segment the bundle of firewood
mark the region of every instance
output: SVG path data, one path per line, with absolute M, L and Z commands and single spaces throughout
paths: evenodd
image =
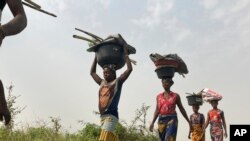
M 42 9 L 40 5 L 30 0 L 25 0 L 21 2 L 23 3 L 22 4 L 33 9 L 41 12 L 49 15 L 54 17 L 58 17 L 54 14 L 49 12 Z

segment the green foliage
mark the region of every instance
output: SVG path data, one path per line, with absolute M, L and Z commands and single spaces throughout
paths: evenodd
M 97 141 L 99 137 L 102 128 L 98 125 L 90 123 L 84 123 L 82 129 L 75 133 L 61 132 L 62 124 L 61 126 L 61 121 L 60 117 L 49 117 L 51 122 L 45 124 L 31 127 L 22 127 L 22 129 L 14 129 L 14 125 L 17 115 L 21 113 L 24 109 L 16 105 L 16 100 L 19 96 L 12 95 L 12 92 L 14 85 L 11 84 L 7 89 L 9 94 L 7 99 L 8 107 L 11 113 L 12 117 L 11 124 L 7 127 L 0 127 L 0 141 Z M 121 120 L 117 125 L 115 132 L 118 137 L 120 141 L 157 141 L 158 139 L 155 134 L 152 134 L 147 128 L 146 123 L 146 119 L 147 111 L 150 107 L 143 104 L 141 108 L 136 110 L 135 117 L 131 122 L 131 124 L 127 124 L 126 122 Z
M 99 137 L 101 130 L 100 126 L 93 124 L 87 123 L 83 129 L 79 131 L 78 136 L 79 134 L 80 139 L 86 141 L 97 141 Z
M 60 121 L 62 120 L 58 117 L 49 117 L 50 119 L 50 123 L 42 125 L 35 127 L 28 127 L 14 131 L 8 130 L 5 128 L 0 128 L 0 141 L 98 141 L 99 136 L 101 131 L 101 127 L 98 125 L 90 123 L 84 123 L 83 128 L 75 133 L 62 132 L 60 131 L 61 127 L 62 127 Z M 158 141 L 158 139 L 155 134 L 150 133 L 146 127 L 146 113 L 149 108 L 149 107 L 143 104 L 141 108 L 137 110 L 136 111 L 136 115 L 134 119 L 129 126 L 125 121 L 121 121 L 117 124 L 115 132 L 118 137 L 120 141 Z

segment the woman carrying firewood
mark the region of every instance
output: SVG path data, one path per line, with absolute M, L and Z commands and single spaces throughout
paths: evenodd
M 103 75 L 104 79 L 101 79 L 96 73 L 97 60 L 97 56 L 95 56 L 94 62 L 93 62 L 90 73 L 92 77 L 99 86 L 100 84 L 99 95 L 99 110 L 101 117 L 101 126 L 102 130 L 100 136 L 99 141 L 117 141 L 118 139 L 114 133 L 116 124 L 117 124 L 119 116 L 118 115 L 118 106 L 121 93 L 122 86 L 123 84 L 129 76 L 132 71 L 132 67 L 130 59 L 129 60 L 127 45 L 123 45 L 123 46 L 125 62 L 127 66 L 127 68 L 125 72 L 121 74 L 117 79 L 116 74 L 116 69 L 114 65 L 113 64 L 109 64 L 102 66 L 103 68 Z
M 14 35 L 19 33 L 25 28 L 27 24 L 27 20 L 25 12 L 22 5 L 21 0 L 1 0 L 0 3 L 0 21 L 1 23 L 1 18 L 2 12 L 6 4 L 6 2 L 8 6 L 14 17 L 14 18 L 5 24 L 0 24 L 0 47 L 1 47 L 3 40 L 6 36 L 9 36 Z M 0 79 L 0 118 L 1 122 L 4 118 L 6 126 L 8 124 L 11 118 L 10 112 L 9 111 L 7 107 L 4 91 L 4 88 L 2 83 Z

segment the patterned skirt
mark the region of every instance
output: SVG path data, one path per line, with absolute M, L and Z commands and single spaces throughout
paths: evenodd
M 211 122 L 210 125 L 210 133 L 212 141 L 223 141 L 223 131 L 222 124 L 220 123 L 215 123 Z
M 193 124 L 192 127 L 193 127 L 192 136 L 192 141 L 205 141 L 205 135 L 203 131 L 202 126 L 201 124 Z
M 158 124 L 158 128 L 159 136 L 161 140 L 162 141 L 176 141 L 177 132 L 178 122 L 177 115 L 160 115 L 159 117 Z
M 101 118 L 101 127 L 102 125 L 101 129 L 102 127 L 101 133 L 99 139 L 99 141 L 118 141 L 118 139 L 116 135 L 114 134 L 116 123 L 117 125 L 118 120 L 115 116 L 111 115 L 103 115 Z

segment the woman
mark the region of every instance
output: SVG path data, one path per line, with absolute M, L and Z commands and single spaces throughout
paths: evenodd
M 2 43 L 2 42 L 5 37 L 8 36 L 14 35 L 19 33 L 26 27 L 27 23 L 27 21 L 25 13 L 22 5 L 21 0 L 1 0 L 0 3 L 0 24 L 1 22 L 1 17 L 3 9 L 7 3 L 9 8 L 12 13 L 14 17 L 14 18 L 7 23 L 2 25 L 1 23 L 0 25 L 0 48 Z M 4 92 L 4 88 L 2 83 L 0 79 L 0 118 L 1 122 L 4 118 L 5 122 L 5 124 L 6 126 L 9 122 L 11 118 L 11 116 L 9 110 L 8 110 Z
M 190 130 L 188 137 L 190 139 L 193 139 L 191 140 L 194 141 L 205 141 L 205 132 L 203 131 L 205 120 L 204 116 L 203 114 L 198 112 L 200 107 L 199 105 L 192 105 L 193 112 L 194 112 L 190 117 L 190 121 L 193 131 Z M 191 132 L 192 134 L 192 138 L 191 137 Z
M 114 133 L 116 124 L 117 124 L 119 118 L 118 113 L 118 107 L 122 86 L 123 84 L 129 76 L 132 71 L 132 67 L 131 62 L 128 55 L 128 51 L 126 45 L 123 46 L 123 47 L 125 55 L 124 55 L 127 67 L 126 71 L 117 78 L 116 75 L 115 65 L 107 65 L 103 67 L 103 73 L 104 79 L 101 79 L 96 73 L 97 58 L 95 57 L 94 61 L 91 68 L 91 75 L 97 84 L 100 85 L 99 96 L 99 111 L 101 115 L 101 123 L 102 129 L 99 141 L 117 141 L 118 139 L 115 135 Z
M 152 133 L 154 126 L 154 124 L 157 118 L 158 117 L 159 117 L 158 122 L 158 130 L 161 141 L 176 141 L 177 130 L 178 124 L 178 120 L 176 110 L 176 105 L 177 105 L 184 118 L 185 118 L 188 123 L 190 128 L 191 128 L 189 119 L 185 110 L 182 104 L 180 96 L 176 93 L 171 91 L 170 89 L 171 87 L 174 83 L 172 79 L 173 78 L 163 78 L 162 81 L 162 85 L 164 89 L 164 92 L 162 92 L 157 96 L 156 101 L 156 108 L 154 114 L 154 116 L 152 122 L 150 126 L 150 130 Z
M 205 127 L 204 131 L 206 129 L 209 123 L 210 123 L 210 133 L 212 141 L 223 141 L 223 127 L 225 131 L 225 132 L 224 136 L 227 137 L 226 120 L 225 122 L 224 112 L 217 107 L 218 105 L 218 100 L 211 100 L 210 103 L 213 108 L 213 109 L 209 111 L 207 115 L 207 119 L 205 125 Z

